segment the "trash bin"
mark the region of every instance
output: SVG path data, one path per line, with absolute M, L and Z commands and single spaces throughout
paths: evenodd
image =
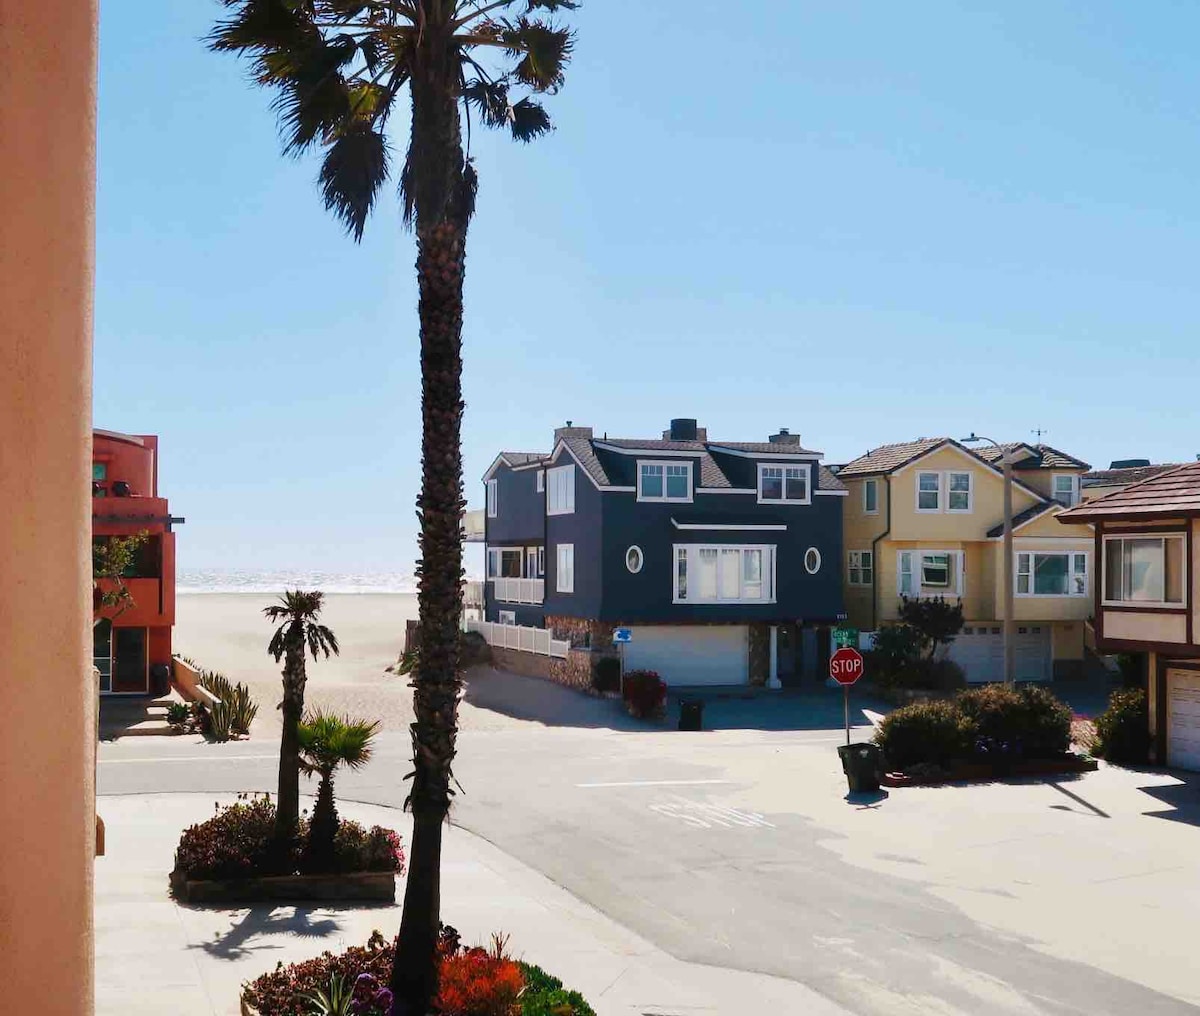
M 156 696 L 162 696 L 168 692 L 170 684 L 170 667 L 166 664 L 159 663 L 151 666 L 150 672 L 152 691 Z
M 701 731 L 703 727 L 703 699 L 690 698 L 692 699 L 680 699 L 680 717 L 678 727 L 679 731 Z
M 839 746 L 838 750 L 851 792 L 864 792 L 877 791 L 880 787 L 880 772 L 881 758 L 879 748 L 873 743 L 855 743 Z

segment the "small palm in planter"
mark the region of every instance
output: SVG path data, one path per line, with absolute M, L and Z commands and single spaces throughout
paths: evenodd
M 307 775 L 319 774 L 320 782 L 310 827 L 306 855 L 306 867 L 318 872 L 332 871 L 335 866 L 335 838 L 339 823 L 334 796 L 334 772 L 341 765 L 357 770 L 368 762 L 372 754 L 372 742 L 379 728 L 379 721 L 356 720 L 318 711 L 300 724 L 298 731 L 301 766 Z

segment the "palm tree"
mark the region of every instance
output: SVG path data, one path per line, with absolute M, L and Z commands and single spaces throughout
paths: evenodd
M 378 721 L 355 720 L 319 711 L 299 724 L 298 741 L 302 767 L 308 775 L 319 774 L 320 782 L 309 830 L 308 859 L 316 872 L 333 870 L 335 838 L 339 822 L 334 798 L 333 773 L 340 764 L 356 770 L 366 764 L 372 756 L 372 742 L 380 726 Z
M 471 112 L 484 127 L 508 129 L 516 140 L 528 143 L 552 130 L 548 113 L 533 96 L 555 92 L 562 84 L 575 36 L 553 20 L 560 11 L 577 9 L 577 0 L 222 0 L 232 14 L 217 24 L 208 40 L 212 49 L 250 55 L 255 83 L 273 89 L 286 154 L 299 154 L 317 145 L 324 152 L 318 178 L 324 202 L 357 241 L 392 167 L 386 130 L 406 85 L 410 98 L 407 152 L 398 177 L 405 221 L 416 232 L 422 386 L 422 483 L 417 505 L 420 522 L 418 580 L 420 663 L 414 674 L 413 774 L 408 802 L 414 821 L 410 869 L 391 983 L 399 1015 L 424 1016 L 436 989 L 436 946 L 439 928 L 441 834 L 450 803 L 459 691 L 458 644 L 462 580 L 461 341 L 467 225 L 474 211 L 477 177 L 470 154 Z M 461 108 L 467 119 L 467 152 L 463 148 Z
M 299 725 L 303 715 L 306 678 L 305 655 L 306 648 L 315 661 L 322 651 L 325 657 L 340 652 L 334 632 L 318 621 L 323 602 L 323 593 L 319 591 L 306 592 L 295 590 L 285 592 L 278 603 L 264 608 L 265 617 L 278 625 L 269 643 L 268 652 L 278 662 L 284 660 L 282 675 L 283 694 L 280 708 L 283 715 L 278 782 L 275 840 L 282 847 L 295 836 L 299 816 Z

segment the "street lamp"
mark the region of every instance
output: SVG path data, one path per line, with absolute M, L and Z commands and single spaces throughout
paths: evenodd
M 1004 526 L 1003 530 L 1004 592 L 1003 646 L 1005 683 L 1011 685 L 1015 684 L 1013 628 L 1014 602 L 1013 590 L 1014 570 L 1012 520 L 1013 488 L 1012 464 L 1011 459 L 999 443 L 989 438 L 979 436 L 972 432 L 969 436 L 961 439 L 963 444 L 986 442 L 996 448 L 1000 453 L 1003 466 L 1004 484 Z

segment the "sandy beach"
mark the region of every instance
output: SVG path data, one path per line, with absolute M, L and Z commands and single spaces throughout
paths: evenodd
M 397 660 L 403 644 L 406 620 L 417 616 L 416 596 L 411 594 L 335 594 L 328 596 L 321 620 L 338 636 L 340 655 L 308 663 L 306 704 L 382 720 L 385 729 L 404 729 L 411 720 L 411 692 L 405 679 L 384 671 Z M 266 652 L 273 628 L 261 611 L 275 599 L 268 593 L 199 593 L 178 595 L 174 650 L 195 660 L 200 666 L 222 672 L 232 680 L 247 683 L 260 707 L 255 729 L 278 726 L 277 706 L 280 696 L 280 665 Z

